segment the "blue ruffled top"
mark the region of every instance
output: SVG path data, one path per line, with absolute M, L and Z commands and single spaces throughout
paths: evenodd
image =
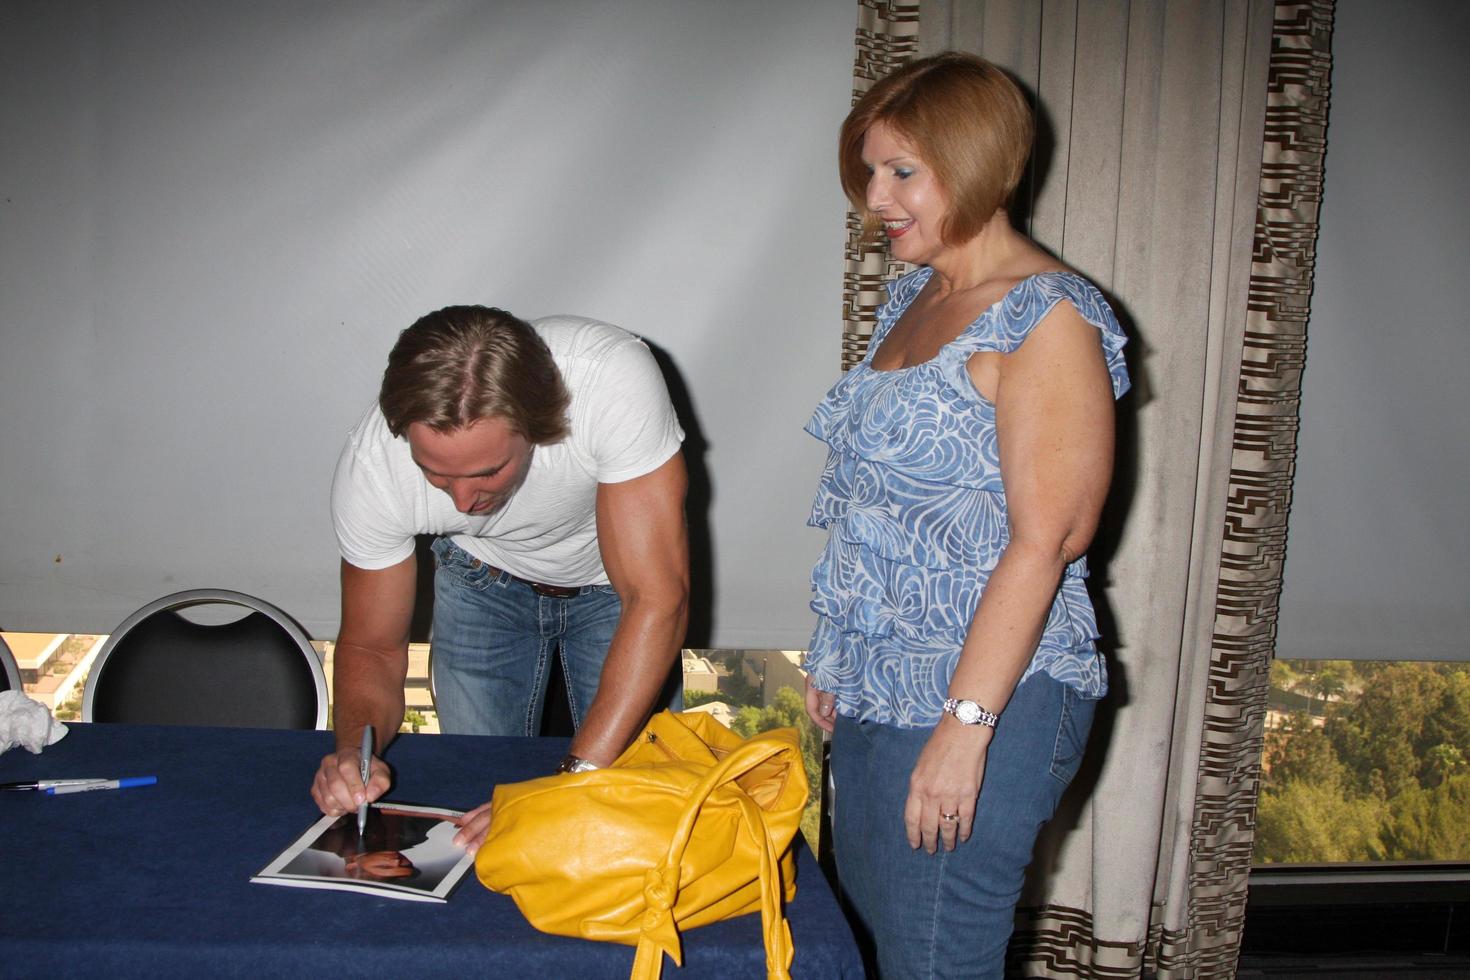
M 838 710 L 848 716 L 906 727 L 928 727 L 936 722 L 981 593 L 1009 540 L 1006 500 L 1000 472 L 994 405 L 976 391 L 966 369 L 969 356 L 979 351 L 1013 352 L 1060 300 L 1070 302 L 1099 331 L 1115 398 L 1127 391 L 1129 382 L 1122 350 L 1127 340 L 1107 302 L 1093 285 L 1071 272 L 1047 272 L 1022 280 L 928 362 L 900 370 L 876 371 L 870 366 L 874 352 L 930 278 L 933 270 L 926 267 L 892 282 L 865 359 L 831 388 L 805 429 L 830 447 L 808 523 L 829 530 L 828 542 L 812 573 L 812 608 L 819 617 L 805 665 L 815 686 L 835 694 Z M 1022 678 L 1042 670 L 1089 698 L 1100 698 L 1108 689 L 1093 607 L 1086 590 L 1086 557 L 1067 565 L 1035 655 Z

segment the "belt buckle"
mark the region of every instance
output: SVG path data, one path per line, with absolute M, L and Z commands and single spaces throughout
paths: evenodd
M 580 593 L 580 589 L 575 587 L 563 587 L 531 582 L 529 584 L 534 592 L 542 596 L 558 598 L 571 598 L 576 596 Z

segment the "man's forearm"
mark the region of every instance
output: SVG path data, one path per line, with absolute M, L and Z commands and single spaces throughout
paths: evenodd
M 380 754 L 398 731 L 405 713 L 404 686 L 407 670 L 407 650 L 397 653 L 385 653 L 349 643 L 339 643 L 334 652 L 334 693 L 333 716 L 338 751 L 360 747 L 363 726 L 370 723 L 374 726 L 376 752 Z
M 642 728 L 665 685 L 678 656 L 687 625 L 687 592 L 673 592 L 663 596 L 626 599 L 600 678 L 598 693 L 572 743 L 571 753 L 604 766 L 612 762 Z
M 689 570 L 687 536 L 683 510 L 687 481 L 682 455 L 677 453 L 652 473 L 622 483 L 598 485 L 597 513 L 599 544 L 607 574 L 623 605 L 601 674 L 597 694 L 572 745 L 572 753 L 603 766 L 613 761 L 636 735 L 649 714 L 675 663 L 687 624 L 689 593 Z

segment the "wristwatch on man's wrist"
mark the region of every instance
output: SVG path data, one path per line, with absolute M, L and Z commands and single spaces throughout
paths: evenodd
M 944 702 L 942 708 L 944 712 L 953 716 L 961 723 L 965 725 L 979 725 L 994 729 L 998 721 L 998 714 L 985 709 L 973 700 L 948 698 Z
M 556 774 L 569 773 L 582 773 L 596 770 L 601 767 L 591 761 L 568 753 L 561 761 L 555 770 Z

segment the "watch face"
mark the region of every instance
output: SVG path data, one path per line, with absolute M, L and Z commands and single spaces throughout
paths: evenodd
M 968 700 L 960 700 L 956 706 L 955 713 L 956 718 L 965 724 L 975 724 L 979 722 L 982 711 L 976 702 Z

